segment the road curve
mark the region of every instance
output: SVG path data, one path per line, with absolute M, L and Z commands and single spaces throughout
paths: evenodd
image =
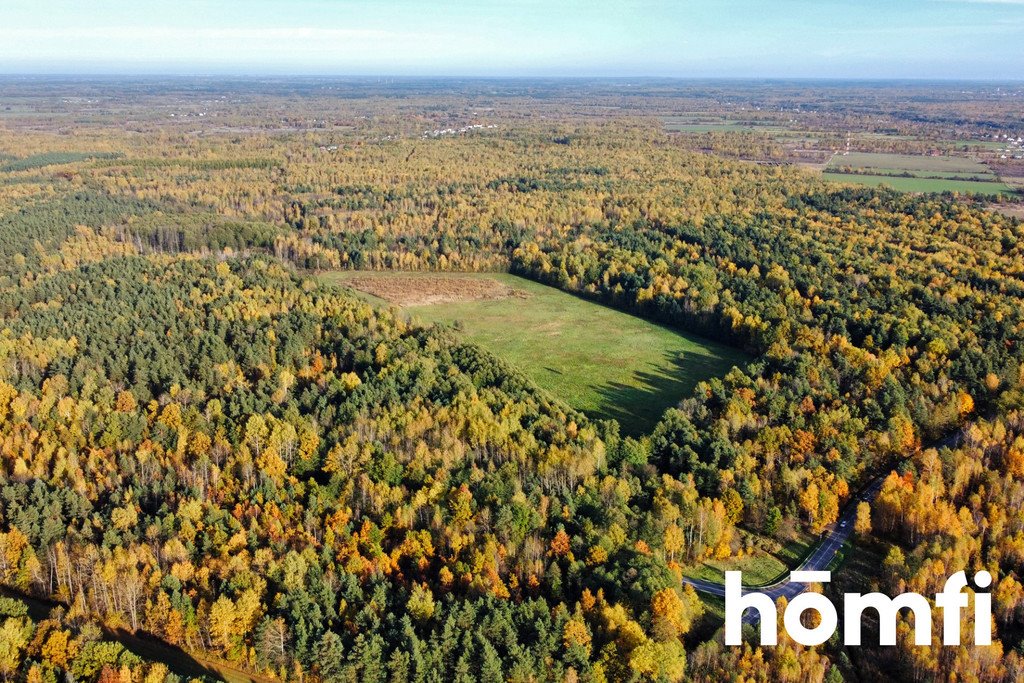
M 857 504 L 863 501 L 869 502 L 873 501 L 881 489 L 886 476 L 879 476 L 848 503 L 839 519 L 825 530 L 818 544 L 793 571 L 822 571 L 827 569 L 836 556 L 839 550 L 852 533 L 857 513 Z M 785 576 L 775 583 L 758 587 L 744 587 L 743 593 L 756 592 L 766 594 L 775 602 L 781 597 L 786 597 L 788 601 L 805 590 L 808 584 L 788 581 L 788 571 Z M 683 583 L 693 586 L 698 591 L 725 598 L 725 588 L 723 584 L 697 579 L 684 578 Z M 757 610 L 748 610 L 744 617 L 744 623 L 756 623 L 758 615 Z
M 852 533 L 857 513 L 857 507 L 860 502 L 872 502 L 877 497 L 888 473 L 877 477 L 848 502 L 838 520 L 825 530 L 818 544 L 794 571 L 825 571 L 835 558 L 839 550 Z M 754 592 L 766 594 L 775 601 L 784 596 L 789 601 L 807 589 L 808 584 L 788 581 L 788 571 L 785 576 L 775 583 L 757 587 L 743 587 L 743 594 Z M 725 586 L 719 583 L 698 579 L 692 579 L 684 577 L 682 581 L 684 585 L 689 585 L 698 591 L 725 598 Z M 931 448 L 951 447 L 958 444 L 960 433 L 956 432 L 932 444 Z M 756 610 L 746 610 L 743 619 L 744 623 L 752 624 L 757 622 L 759 614 Z

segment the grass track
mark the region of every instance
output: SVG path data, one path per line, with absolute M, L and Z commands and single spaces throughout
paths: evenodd
M 481 301 L 465 301 L 405 307 L 405 312 L 429 322 L 460 323 L 463 337 L 513 364 L 553 396 L 597 419 L 618 419 L 624 434 L 639 435 L 649 432 L 665 410 L 690 394 L 698 382 L 727 373 L 734 365 L 743 365 L 749 358 L 741 352 L 695 335 L 689 335 L 534 282 L 508 274 L 459 274 L 452 277 L 492 278 L 527 293 L 528 297 Z M 340 272 L 323 275 L 324 280 L 342 285 L 356 273 Z M 416 273 L 361 273 L 359 277 L 418 277 Z M 365 295 L 378 304 L 381 300 Z

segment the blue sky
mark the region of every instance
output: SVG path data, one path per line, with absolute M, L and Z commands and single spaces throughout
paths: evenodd
M 494 75 L 744 77 L 935 78 L 1024 79 L 1024 0 L 515 0 L 0 0 L 0 73 L 262 73 L 358 75 Z

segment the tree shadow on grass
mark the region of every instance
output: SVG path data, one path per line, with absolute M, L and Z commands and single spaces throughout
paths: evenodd
M 691 351 L 681 354 L 666 352 L 660 365 L 649 364 L 646 369 L 634 372 L 631 383 L 610 382 L 596 388 L 601 398 L 601 408 L 590 412 L 589 417 L 600 419 L 614 419 L 619 422 L 622 434 L 636 437 L 649 433 L 658 422 L 665 410 L 676 405 L 683 399 L 689 397 L 699 382 L 726 374 L 735 364 L 729 359 L 697 351 Z
M 170 672 L 187 679 L 224 680 L 223 672 L 207 666 L 179 647 L 143 633 L 134 634 L 126 630 L 101 626 L 105 639 L 120 643 L 127 650 L 148 661 L 164 663 Z M 0 586 L 0 596 L 12 598 L 21 602 L 27 607 L 28 614 L 34 621 L 38 622 L 49 618 L 53 609 L 60 608 L 67 612 L 67 606 L 58 601 L 32 596 L 7 586 Z M 239 671 L 234 679 L 255 681 L 264 679 L 249 676 Z

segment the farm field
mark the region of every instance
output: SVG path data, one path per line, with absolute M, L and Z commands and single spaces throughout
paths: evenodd
M 660 118 L 666 131 L 673 132 L 695 133 L 718 132 L 752 132 L 756 131 L 770 133 L 786 132 L 786 129 L 774 123 L 715 117 L 704 115 L 681 115 L 677 116 L 667 116 Z
M 1015 191 L 1003 182 L 995 182 L 966 180 L 951 178 L 924 178 L 887 175 L 876 175 L 826 172 L 822 174 L 826 180 L 875 187 L 885 185 L 902 192 L 954 192 L 987 194 L 991 195 L 1002 194 L 1011 194 Z
M 964 157 L 853 152 L 845 155 L 836 155 L 826 167 L 824 177 L 830 180 L 874 187 L 886 185 L 900 191 L 913 192 L 943 192 L 948 191 L 994 195 L 999 194 L 1011 194 L 1014 190 L 1002 181 L 988 167 L 976 160 Z
M 830 170 L 847 167 L 860 170 L 886 170 L 902 173 L 908 172 L 918 175 L 943 175 L 947 173 L 995 176 L 989 169 L 977 161 L 963 157 L 910 155 L 898 154 L 853 152 L 845 155 L 837 155 L 829 165 Z
M 782 130 L 776 127 L 757 125 L 745 122 L 733 121 L 714 123 L 694 123 L 665 121 L 665 130 L 672 132 L 698 133 L 715 132 L 777 132 Z
M 540 284 L 508 274 L 462 274 L 442 276 L 423 273 L 341 272 L 324 275 L 324 280 L 358 290 L 370 301 L 392 303 L 424 321 L 460 325 L 463 336 L 512 364 L 558 399 L 594 418 L 619 420 L 625 434 L 638 435 L 649 431 L 667 408 L 690 394 L 698 382 L 727 373 L 734 365 L 742 365 L 748 357 L 742 352 L 694 335 L 688 335 Z

